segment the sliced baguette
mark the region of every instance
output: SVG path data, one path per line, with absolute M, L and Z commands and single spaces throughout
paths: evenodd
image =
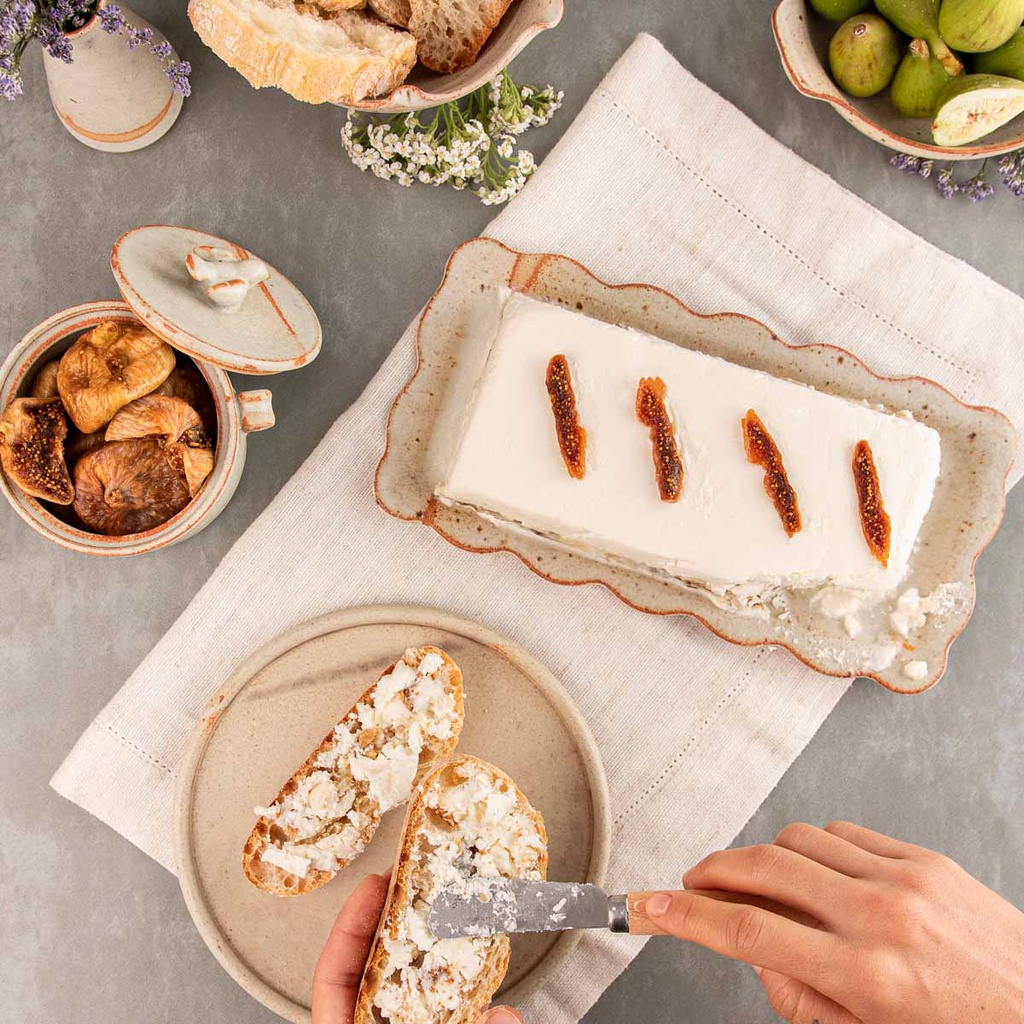
M 277 86 L 303 102 L 348 104 L 391 92 L 404 81 L 416 60 L 415 38 L 361 11 L 341 9 L 326 10 L 313 4 L 295 4 L 281 0 L 189 0 L 189 17 L 202 40 L 228 64 L 240 72 L 254 87 Z
M 390 24 L 403 28 L 408 28 L 411 15 L 410 0 L 368 0 L 368 6 L 377 16 Z
M 473 64 L 480 51 L 511 4 L 512 0 L 410 0 L 411 15 L 408 24 L 409 29 L 416 38 L 419 60 L 429 69 L 443 73 L 449 73 Z
M 507 935 L 438 940 L 428 931 L 427 914 L 435 893 L 458 878 L 493 877 L 545 878 L 548 863 L 546 830 L 542 818 L 507 775 L 485 761 L 467 756 L 446 761 L 429 769 L 410 800 L 386 902 L 363 974 L 353 1024 L 474 1024 L 501 984 L 509 963 L 511 948 Z
M 448 655 L 434 646 L 408 649 L 400 660 L 389 667 L 285 784 L 271 806 L 256 809 L 259 818 L 244 846 L 242 864 L 247 878 L 259 889 L 282 896 L 300 895 L 324 885 L 360 854 L 374 834 L 385 811 L 406 801 L 431 761 L 448 756 L 457 744 L 464 717 L 462 671 Z

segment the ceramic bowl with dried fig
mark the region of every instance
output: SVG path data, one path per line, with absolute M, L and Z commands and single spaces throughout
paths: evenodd
M 0 487 L 17 512 L 40 533 L 68 548 L 92 554 L 134 554 L 173 544 L 207 525 L 225 507 L 241 477 L 248 433 L 274 425 L 268 390 L 236 394 L 226 371 L 175 350 L 138 320 L 125 302 L 105 301 L 80 304 L 53 316 L 25 335 L 0 370 Z

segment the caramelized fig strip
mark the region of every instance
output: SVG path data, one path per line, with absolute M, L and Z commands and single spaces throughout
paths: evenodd
M 802 521 L 797 494 L 788 479 L 781 454 L 768 430 L 753 409 L 749 409 L 742 421 L 745 453 L 749 462 L 764 468 L 764 490 L 773 503 L 785 531 L 790 538 L 802 529 Z
M 661 500 L 667 502 L 677 502 L 681 495 L 683 480 L 683 467 L 676 437 L 665 401 L 666 385 L 660 377 L 640 378 L 636 398 L 636 415 L 641 424 L 649 428 L 657 483 Z
M 583 480 L 585 473 L 587 432 L 580 424 L 568 361 L 563 354 L 552 356 L 547 366 L 546 385 L 554 418 L 559 447 L 569 475 L 574 479 Z
M 883 567 L 887 567 L 891 542 L 891 520 L 885 509 L 872 451 L 867 440 L 859 440 L 854 449 L 852 467 L 857 494 L 860 519 L 865 540 L 872 555 Z

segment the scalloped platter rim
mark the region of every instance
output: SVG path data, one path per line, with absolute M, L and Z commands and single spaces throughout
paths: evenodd
M 376 470 L 375 490 L 378 503 L 394 517 L 426 524 L 456 546 L 477 553 L 512 552 L 541 577 L 561 585 L 602 584 L 635 609 L 652 614 L 693 616 L 721 638 L 736 644 L 781 646 L 814 670 L 836 677 L 865 676 L 898 693 L 919 693 L 934 685 L 944 673 L 950 646 L 967 624 L 975 603 L 974 563 L 1002 523 L 1006 480 L 1016 452 L 1016 433 L 1010 421 L 995 409 L 966 405 L 939 384 L 921 377 L 886 378 L 875 374 L 852 353 L 832 345 L 789 346 L 761 322 L 739 313 L 699 314 L 663 289 L 643 284 L 607 285 L 576 261 L 560 255 L 520 253 L 490 239 L 474 239 L 457 248 L 449 260 L 441 286 L 425 308 L 418 325 L 416 370 L 397 396 L 389 414 L 386 449 Z M 437 501 L 433 494 L 457 437 L 460 417 L 487 355 L 486 335 L 473 331 L 482 293 L 500 285 L 750 367 L 894 412 L 906 410 L 941 434 L 943 463 L 933 499 L 901 588 L 917 587 L 923 596 L 943 591 L 953 595 L 906 641 L 897 641 L 885 612 L 855 640 L 836 622 L 810 609 L 809 595 L 788 594 L 786 615 L 757 617 L 718 607 L 696 590 L 634 568 L 608 564 L 553 541 Z M 928 664 L 924 678 L 911 679 L 902 669 L 911 658 Z M 887 652 L 891 663 L 882 665 L 879 652 Z

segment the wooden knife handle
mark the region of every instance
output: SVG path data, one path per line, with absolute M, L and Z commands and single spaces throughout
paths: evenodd
M 801 924 L 817 927 L 819 923 L 810 916 L 792 908 L 760 896 L 717 890 L 695 890 L 686 890 L 687 893 L 723 902 L 757 907 L 779 915 Z M 647 898 L 658 890 L 645 892 L 632 892 L 625 897 L 627 910 L 629 933 L 637 935 L 652 935 L 667 934 L 659 925 L 658 920 L 647 916 L 645 906 Z

